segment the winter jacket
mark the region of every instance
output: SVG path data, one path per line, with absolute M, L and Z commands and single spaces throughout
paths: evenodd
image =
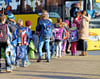
M 88 39 L 88 35 L 89 31 L 88 32 L 89 28 L 89 22 L 91 18 L 89 14 L 88 16 L 83 16 L 83 17 L 80 23 L 79 34 L 79 39 L 86 40 Z
M 43 37 L 43 38 L 50 39 L 52 35 L 52 24 L 48 19 L 45 19 L 40 21 L 39 22 L 37 25 L 36 30 L 37 31 L 41 34 L 39 35 Z M 45 27 L 43 27 L 47 24 L 50 24 L 50 28 L 46 30 L 48 31 L 46 35 L 44 32 L 46 31 L 44 31 Z M 47 36 L 47 34 L 48 34 L 48 35 Z M 45 37 L 44 38 L 44 36 L 45 36 Z
M 77 27 L 78 31 L 79 30 L 81 18 L 77 17 L 73 20 L 73 23 L 75 23 Z
M 22 44 L 22 33 L 25 29 L 25 27 L 21 26 L 23 27 L 21 27 L 17 25 L 18 30 L 17 28 L 16 32 L 17 38 L 17 42 L 21 42 Z

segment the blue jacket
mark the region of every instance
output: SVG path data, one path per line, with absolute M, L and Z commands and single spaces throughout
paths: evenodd
M 27 43 L 29 44 L 30 42 L 31 37 L 32 39 L 32 34 L 31 29 L 30 29 L 26 27 L 25 26 L 26 33 L 28 37 Z
M 39 22 L 37 25 L 36 30 L 37 31 L 41 34 L 39 35 L 42 36 L 46 38 L 50 39 L 52 35 L 52 24 L 48 19 L 45 19 L 40 21 Z M 47 28 L 46 26 L 48 23 L 49 27 Z M 45 30 L 45 28 L 46 28 L 46 29 Z
M 21 41 L 22 38 L 21 33 L 20 31 L 24 31 L 25 29 L 25 27 L 21 27 L 17 25 L 18 30 L 17 28 L 16 32 L 17 38 L 17 42 L 18 42 L 22 43 L 22 39 Z

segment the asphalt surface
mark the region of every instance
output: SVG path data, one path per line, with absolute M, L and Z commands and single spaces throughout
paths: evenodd
M 43 60 L 39 63 L 35 62 L 37 61 L 37 58 L 32 60 L 30 60 L 31 64 L 31 65 L 25 68 L 21 67 L 17 68 L 11 73 L 6 73 L 4 69 L 2 73 L 0 73 L 0 79 L 100 79 L 100 51 L 88 51 L 88 56 L 70 56 L 70 54 L 60 58 L 52 58 L 50 63 L 47 63 L 46 60 Z M 81 53 L 79 52 L 78 52 L 77 55 Z M 5 61 L 3 60 L 2 60 L 3 62 Z

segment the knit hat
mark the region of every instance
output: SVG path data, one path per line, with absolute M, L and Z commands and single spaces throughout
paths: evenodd
M 9 13 L 8 15 L 7 13 L 7 19 L 11 19 L 15 20 L 14 14 L 13 13 Z
M 26 26 L 31 26 L 31 21 L 27 20 L 25 23 Z
M 69 25 L 69 21 L 67 20 L 63 21 L 68 24 L 66 25 Z

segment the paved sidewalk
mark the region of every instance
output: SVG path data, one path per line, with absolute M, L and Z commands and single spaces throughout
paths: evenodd
M 100 79 L 100 55 L 98 56 L 83 56 L 85 57 L 81 56 L 67 56 L 60 58 L 55 59 L 51 59 L 51 61 L 52 62 L 48 63 L 44 60 L 42 62 L 38 63 L 37 64 L 36 59 L 32 60 L 30 60 L 31 64 L 31 65 L 26 68 L 20 67 L 16 69 L 11 73 L 0 73 L 0 79 Z

